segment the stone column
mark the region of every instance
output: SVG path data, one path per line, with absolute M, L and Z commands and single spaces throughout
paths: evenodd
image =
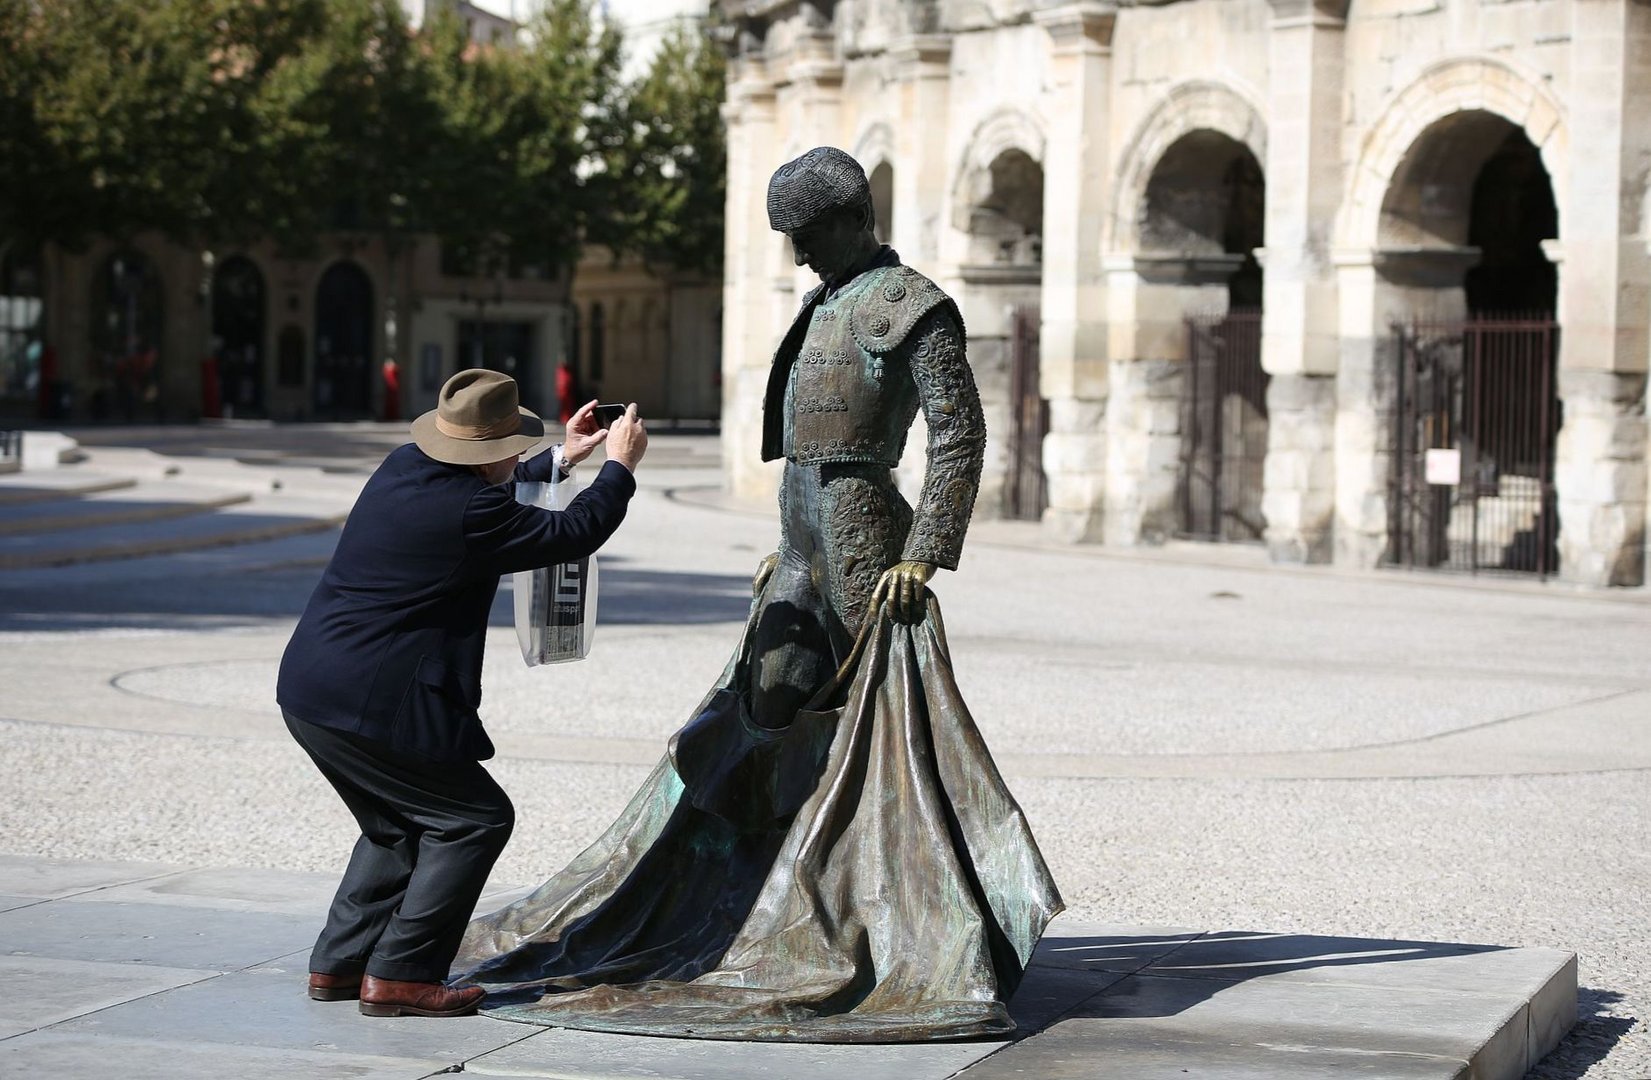
M 895 64 L 898 100 L 893 183 L 894 230 L 889 241 L 905 262 L 933 277 L 940 277 L 940 233 L 949 202 L 948 189 L 947 135 L 949 130 L 951 37 L 947 35 L 917 35 L 894 42 L 887 53 Z M 927 426 L 920 411 L 907 438 L 906 450 L 895 476 L 900 488 L 914 503 L 921 491 L 926 463 Z
M 1335 377 L 1338 366 L 1338 320 L 1336 282 L 1329 251 L 1330 231 L 1341 194 L 1341 128 L 1346 0 L 1270 0 L 1273 16 L 1269 37 L 1269 77 L 1262 364 L 1271 377 L 1268 394 L 1269 434 L 1262 509 L 1267 523 L 1265 538 L 1272 559 L 1283 562 L 1324 562 L 1330 559 L 1335 490 Z
M 948 127 L 951 38 L 942 34 L 908 37 L 891 45 L 889 53 L 897 72 L 898 113 L 893 181 L 894 229 L 890 242 L 905 262 L 932 275 L 938 258 L 941 221 L 948 203 L 946 145 Z
M 722 452 L 725 484 L 732 493 L 743 498 L 761 498 L 771 483 L 760 461 L 762 401 L 774 342 L 770 296 L 774 244 L 766 216 L 767 166 L 775 139 L 775 92 L 761 59 L 751 55 L 735 62 L 728 85 L 728 99 L 722 110 L 727 129 L 727 168 L 724 271 L 724 310 L 722 336 L 723 416 Z
M 1103 419 L 1108 393 L 1107 306 L 1100 242 L 1112 183 L 1109 158 L 1111 47 L 1117 4 L 1091 0 L 1038 12 L 1034 18 L 1049 33 L 1051 48 L 1045 112 L 1050 125 L 1046 146 L 1040 352 L 1040 390 L 1050 403 L 1050 428 L 1042 449 L 1050 502 L 1042 519 L 1045 532 L 1066 541 L 1101 540 L 1106 480 L 1107 453 Z
M 1644 184 L 1644 163 L 1651 154 L 1651 126 L 1642 121 L 1651 111 L 1651 7 L 1641 0 L 1573 0 L 1572 97 L 1568 103 L 1570 176 L 1559 215 L 1563 260 L 1559 266 L 1559 321 L 1561 328 L 1558 384 L 1564 416 L 1556 447 L 1555 480 L 1558 495 L 1560 575 L 1566 580 L 1593 585 L 1638 584 L 1644 580 L 1647 481 L 1645 401 L 1651 273 L 1645 244 L 1631 241 L 1631 216 Z

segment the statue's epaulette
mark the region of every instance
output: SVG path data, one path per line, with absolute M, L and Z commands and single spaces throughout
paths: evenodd
M 850 315 L 850 329 L 858 344 L 872 354 L 888 353 L 899 346 L 922 317 L 949 298 L 935 283 L 910 266 L 899 265 L 875 272 L 880 277 L 856 299 Z

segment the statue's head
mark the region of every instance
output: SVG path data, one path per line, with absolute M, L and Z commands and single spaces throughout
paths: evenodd
M 878 249 L 868 178 L 859 163 L 847 153 L 834 147 L 817 147 L 780 167 L 769 181 L 767 207 L 771 228 L 785 234 L 792 243 L 795 265 L 807 265 L 825 281 L 836 281 Z

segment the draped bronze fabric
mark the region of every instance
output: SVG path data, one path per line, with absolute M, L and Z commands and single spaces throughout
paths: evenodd
M 1063 905 L 1021 812 L 1002 780 L 955 685 L 938 606 L 930 593 L 927 620 L 911 627 L 883 617 L 870 620 L 840 674 L 789 727 L 775 731 L 753 725 L 744 711 L 745 647 L 607 834 L 535 893 L 471 924 L 454 971 L 489 990 L 488 1011 L 505 1019 L 592 1030 L 723 1039 L 834 1042 L 914 1041 L 1000 1034 L 1013 1030 L 1006 1006 L 1048 921 Z

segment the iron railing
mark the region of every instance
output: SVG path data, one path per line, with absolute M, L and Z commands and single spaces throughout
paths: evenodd
M 1187 354 L 1179 483 L 1180 536 L 1199 540 L 1237 542 L 1260 541 L 1266 525 L 1261 510 L 1268 431 L 1267 391 L 1269 376 L 1261 369 L 1261 310 L 1245 308 L 1219 315 L 1190 317 L 1186 320 Z
M 1006 493 L 1006 512 L 1010 518 L 1038 520 L 1047 502 L 1046 484 L 1042 461 L 1042 443 L 1048 428 L 1048 403 L 1040 394 L 1040 348 L 1041 316 L 1038 307 L 1023 306 L 1013 309 L 1011 316 L 1011 399 L 1010 468 Z
M 1389 562 L 1397 565 L 1477 573 L 1482 570 L 1549 575 L 1557 570 L 1557 503 L 1553 472 L 1554 445 L 1561 418 L 1555 370 L 1559 329 L 1550 314 L 1482 316 L 1459 322 L 1416 322 L 1394 326 L 1396 367 L 1392 465 L 1389 496 Z

